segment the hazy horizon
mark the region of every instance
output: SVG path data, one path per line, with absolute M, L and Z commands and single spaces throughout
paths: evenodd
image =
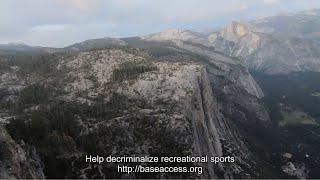
M 99 0 L 55 0 L 47 1 L 33 0 L 27 1 L 5 0 L 0 2 L 0 27 L 0 44 L 15 43 L 20 43 L 34 46 L 57 47 L 63 47 L 86 40 L 106 37 L 119 38 L 146 35 L 162 31 L 171 28 L 180 28 L 196 30 L 213 29 L 223 26 L 232 20 L 253 20 L 258 18 L 271 16 L 284 13 L 289 13 L 320 8 L 320 3 L 315 0 L 302 1 L 296 0 L 291 1 L 287 0 L 258 0 L 254 1 L 246 0 L 227 0 L 229 1 L 207 0 L 198 1 L 192 0 L 188 1 L 178 0 L 173 1 L 165 0 L 148 1 L 146 0 L 109 0 L 105 1 Z M 10 9 L 17 9 L 11 12 Z

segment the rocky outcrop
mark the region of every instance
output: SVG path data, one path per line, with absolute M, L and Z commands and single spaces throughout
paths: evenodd
M 48 126 L 43 136 L 45 141 L 40 141 L 34 146 L 41 155 L 45 168 L 46 177 L 93 178 L 156 178 L 162 177 L 171 178 L 230 178 L 234 177 L 243 178 L 258 177 L 259 173 L 255 171 L 248 173 L 244 169 L 254 169 L 253 155 L 247 148 L 240 134 L 228 114 L 224 112 L 224 106 L 230 105 L 230 101 L 223 103 L 220 98 L 224 96 L 242 98 L 252 97 L 252 102 L 245 105 L 249 107 L 255 99 L 264 95 L 258 89 L 253 88 L 254 84 L 244 84 L 250 77 L 245 69 L 235 63 L 226 63 L 232 59 L 215 54 L 216 60 L 212 58 L 207 67 L 202 64 L 181 59 L 174 61 L 170 59 L 158 61 L 154 59 L 145 51 L 133 48 L 112 48 L 107 50 L 83 52 L 70 56 L 63 56 L 57 61 L 56 72 L 59 77 L 44 75 L 40 75 L 31 82 L 21 78 L 18 84 L 24 84 L 24 88 L 28 88 L 30 85 L 41 84 L 51 87 L 51 83 L 60 84 L 52 89 L 56 92 L 48 97 L 55 98 L 45 104 L 27 104 L 23 106 L 23 116 L 31 119 L 28 125 L 38 127 L 32 122 L 37 122 L 30 113 L 55 112 L 54 105 L 51 101 L 63 101 L 60 106 L 67 108 L 67 104 L 72 104 L 71 109 L 66 112 L 64 116 L 53 115 L 43 119 L 48 125 L 54 116 L 58 116 L 61 125 L 67 125 L 60 130 L 60 126 L 52 130 Z M 157 174 L 131 173 L 128 177 L 127 173 L 116 173 L 116 164 L 97 164 L 84 162 L 85 155 L 90 153 L 97 154 L 104 156 L 136 155 L 137 156 L 153 155 L 162 156 L 185 156 L 189 155 L 198 156 L 235 156 L 235 163 L 209 163 L 192 164 L 204 167 L 202 175 L 193 173 L 181 174 Z M 67 116 L 73 127 L 77 127 L 76 131 L 60 120 Z M 65 167 L 64 172 L 57 166 Z M 94 111 L 90 111 L 90 107 L 94 107 Z M 88 107 L 84 109 L 76 109 L 81 107 Z M 16 114 L 17 119 L 22 114 Z M 218 79 L 224 77 L 228 80 Z M 30 146 L 32 142 L 27 139 Z M 240 76 L 246 76 L 243 80 Z
M 260 99 L 265 95 L 252 77 L 247 67 L 241 63 L 241 60 L 237 60 L 223 55 L 209 48 L 205 48 L 194 43 L 190 43 L 182 41 L 174 41 L 180 48 L 185 49 L 194 53 L 205 55 L 205 63 L 204 63 L 208 73 L 212 89 L 213 89 L 218 100 L 222 104 L 225 115 L 229 117 L 241 117 L 245 114 L 250 114 L 251 118 L 247 117 L 244 117 L 244 121 L 251 119 L 254 121 L 260 121 L 265 122 L 269 121 L 269 116 L 263 105 L 260 103 Z M 200 62 L 204 61 L 202 56 L 202 60 L 200 58 L 195 60 L 196 62 Z M 240 115 L 237 113 L 242 112 Z M 237 118 L 238 121 L 241 118 Z
M 18 145 L 0 124 L 0 178 L 3 179 L 44 179 L 45 177 L 43 171 L 42 161 L 38 155 L 35 148 L 24 143 L 23 141 Z
M 264 96 L 263 92 L 254 80 L 250 74 L 248 68 L 239 61 L 236 60 L 217 52 L 213 49 L 207 48 L 209 49 L 202 48 L 197 44 L 192 44 L 181 41 L 174 41 L 179 47 L 198 54 L 204 55 L 208 57 L 208 63 L 207 69 L 208 69 L 217 76 L 223 76 L 233 83 L 231 84 L 238 86 L 246 91 L 250 94 L 258 98 L 260 98 Z
M 242 111 L 236 108 L 235 104 L 239 105 L 256 115 L 256 121 L 268 121 L 268 115 L 264 108 L 259 103 L 257 98 L 262 97 L 263 93 L 255 83 L 249 73 L 240 66 L 236 64 L 229 64 L 223 61 L 226 57 L 216 55 L 215 57 L 224 57 L 210 60 L 209 66 L 198 65 L 187 63 L 174 63 L 166 61 L 155 63 L 158 69 L 157 71 L 143 74 L 136 80 L 130 80 L 122 82 L 118 86 L 117 92 L 127 96 L 131 99 L 143 99 L 149 104 L 153 104 L 147 114 L 156 114 L 160 112 L 159 109 L 175 109 L 171 118 L 166 115 L 160 115 L 166 119 L 171 119 L 167 123 L 178 129 L 192 129 L 192 133 L 185 137 L 175 134 L 175 136 L 182 138 L 181 141 L 188 141 L 193 148 L 192 155 L 199 156 L 225 156 L 227 151 L 231 155 L 235 155 L 238 161 L 234 164 L 221 164 L 216 165 L 211 163 L 201 165 L 207 170 L 201 177 L 209 178 L 244 177 L 257 176 L 257 174 L 252 174 L 248 176 L 244 173 L 242 167 L 253 168 L 252 154 L 247 149 L 231 120 L 232 113 Z M 108 64 L 114 64 L 114 67 L 110 69 L 109 73 L 97 72 L 97 74 L 109 74 L 118 66 L 116 62 L 122 57 L 131 57 L 123 52 L 112 51 L 112 55 L 104 56 L 109 58 L 110 56 Z M 140 57 L 134 57 L 132 61 L 141 61 Z M 227 101 L 219 99 L 223 97 L 229 98 Z M 247 116 L 241 120 L 249 120 Z M 230 114 L 223 112 L 228 109 Z M 176 124 L 180 120 L 182 119 L 182 123 Z M 113 60 L 110 59 L 112 57 L 118 57 Z M 135 110 L 141 112 L 148 112 L 141 110 Z M 249 79 L 252 83 L 247 84 Z M 146 146 L 145 148 L 155 148 Z M 103 78 L 107 79 L 108 75 Z M 83 57 L 79 60 L 87 58 Z M 226 61 L 233 61 L 229 59 Z M 220 79 L 222 77 L 227 79 Z M 192 141 L 186 139 L 193 139 Z
M 241 38 L 251 33 L 253 29 L 252 29 L 251 25 L 245 22 L 231 21 L 226 27 L 219 31 L 219 36 L 223 38 L 228 41 L 237 41 Z
M 207 42 L 205 36 L 200 33 L 183 29 L 168 29 L 159 33 L 149 35 L 140 37 L 141 40 L 152 41 L 167 41 L 176 40 L 189 41 L 202 44 L 206 44 Z

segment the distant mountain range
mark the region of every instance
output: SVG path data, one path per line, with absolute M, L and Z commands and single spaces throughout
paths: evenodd
M 315 41 L 319 43 L 320 41 L 320 9 L 314 9 L 312 10 L 295 13 L 282 14 L 275 16 L 268 17 L 259 19 L 252 22 L 259 30 L 266 33 L 270 33 L 274 35 L 279 35 L 283 36 L 283 35 L 305 39 Z
M 32 46 L 20 43 L 10 43 L 6 44 L 0 44 L 0 55 L 5 56 L 15 55 L 20 54 L 34 54 L 49 53 L 53 53 L 58 52 L 62 50 L 62 48 L 43 47 L 39 46 Z
M 224 28 L 208 34 L 201 34 L 187 30 L 177 29 L 170 29 L 157 34 L 141 37 L 141 39 L 149 41 L 165 41 L 169 40 L 178 41 L 187 41 L 214 48 L 214 50 L 229 56 L 238 58 L 244 61 L 250 69 L 261 71 L 269 74 L 286 73 L 301 71 L 320 71 L 320 32 L 320 10 L 313 10 L 296 13 L 278 15 L 273 17 L 269 17 L 249 22 L 232 21 Z
M 0 45 L 0 55 L 28 54 L 37 53 L 74 52 L 103 48 L 114 46 L 130 46 L 141 47 L 159 46 L 159 43 L 168 42 L 183 49 L 187 47 L 181 47 L 181 43 L 193 43 L 193 49 L 202 49 L 202 51 L 210 47 L 212 51 L 221 53 L 228 56 L 237 58 L 251 69 L 261 71 L 270 74 L 287 73 L 301 71 L 320 71 L 320 10 L 313 10 L 295 13 L 285 14 L 259 19 L 249 22 L 232 21 L 227 26 L 216 31 L 200 32 L 182 29 L 169 29 L 162 32 L 145 36 L 129 38 L 109 38 L 93 39 L 62 48 L 39 47 L 30 46 L 23 44 L 10 44 Z

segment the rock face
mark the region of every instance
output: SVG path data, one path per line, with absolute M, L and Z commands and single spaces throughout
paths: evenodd
M 237 118 L 239 122 L 247 123 L 252 121 L 242 109 L 237 108 L 237 105 L 244 104 L 249 112 L 255 111 L 253 116 L 257 122 L 268 121 L 268 116 L 258 116 L 266 112 L 261 107 L 257 100 L 264 95 L 255 83 L 246 69 L 235 61 L 220 54 L 212 54 L 211 59 L 207 59 L 206 64 L 193 61 L 189 56 L 177 56 L 154 59 L 148 52 L 134 48 L 112 48 L 105 50 L 82 52 L 74 55 L 64 56 L 59 56 L 50 71 L 26 71 L 22 65 L 14 70 L 9 68 L 3 73 L 19 76 L 19 80 L 14 83 L 1 85 L 1 88 L 7 89 L 10 93 L 16 95 L 16 100 L 12 102 L 19 106 L 13 118 L 9 118 L 6 126 L 14 137 L 25 140 L 28 145 L 34 145 L 42 158 L 45 176 L 49 178 L 80 178 L 152 178 L 162 177 L 171 178 L 243 178 L 260 177 L 261 173 L 257 167 L 253 154 L 248 149 L 239 132 L 238 128 L 233 122 L 233 118 L 241 113 L 241 118 Z M 124 163 L 117 164 L 113 163 L 108 164 L 84 163 L 85 154 L 98 154 L 104 156 L 119 156 L 124 155 L 149 156 L 235 156 L 235 163 L 218 163 L 186 164 L 186 166 L 201 165 L 204 169 L 202 174 L 187 173 L 183 174 L 156 174 L 131 173 L 128 177 L 127 173 L 117 173 L 117 165 L 129 165 Z M 22 122 L 26 123 L 27 128 L 41 128 L 46 130 L 40 133 L 43 138 L 35 142 L 25 137 L 33 137 L 37 135 L 25 130 L 22 126 L 16 126 L 10 122 Z M 23 96 L 30 89 L 36 90 L 48 95 L 38 101 Z M 15 91 L 9 88 L 15 86 L 22 87 Z M 5 143 L 15 143 L 11 140 L 5 139 Z M 7 109 L 1 112 L 11 111 Z M 56 167 L 65 167 L 60 169 Z
M 216 33 L 213 33 L 218 37 L 213 41 L 211 41 L 211 44 L 217 51 L 222 52 L 229 55 L 229 56 L 238 57 L 244 59 L 249 56 L 258 49 L 259 45 L 260 45 L 261 39 L 259 35 L 254 32 L 255 28 L 251 25 L 247 23 L 243 22 L 232 21 L 232 22 L 227 25 L 227 26 Z
M 285 166 L 282 167 L 283 171 L 287 174 L 291 176 L 296 177 L 300 179 L 306 179 L 308 177 L 307 172 L 306 174 L 307 169 L 303 164 L 299 164 L 295 166 L 292 162 L 288 162 Z
M 176 45 L 181 48 L 190 51 L 194 53 L 201 54 L 207 56 L 209 61 L 208 60 L 209 65 L 207 68 L 215 71 L 211 73 L 213 73 L 217 76 L 222 75 L 230 81 L 239 86 L 250 94 L 256 97 L 260 98 L 264 96 L 263 92 L 253 79 L 248 70 L 242 62 L 223 55 L 222 54 L 217 52 L 212 49 L 206 49 L 202 48 L 197 44 L 193 44 L 187 43 L 183 41 L 175 41 Z M 212 67 L 214 66 L 215 68 Z
M 35 148 L 24 143 L 18 144 L 13 140 L 3 127 L 0 124 L 0 178 L 3 179 L 41 179 L 45 178 L 43 171 L 43 168 L 41 160 L 37 153 Z
M 221 104 L 223 110 L 225 115 L 229 117 L 237 117 L 237 120 L 241 119 L 237 113 L 244 110 L 248 113 L 254 116 L 255 121 L 262 121 L 266 122 L 270 120 L 268 114 L 263 106 L 258 100 L 264 96 L 263 92 L 254 80 L 245 66 L 241 61 L 230 58 L 223 55 L 209 48 L 204 48 L 197 44 L 189 43 L 182 41 L 174 41 L 179 48 L 185 49 L 194 53 L 201 54 L 206 56 L 205 64 L 210 80 L 212 88 L 215 92 L 216 96 Z M 249 119 L 248 117 L 244 117 L 245 121 Z M 198 59 L 197 61 L 202 61 Z M 241 110 L 238 108 L 241 107 Z
M 232 21 L 224 28 L 219 32 L 219 36 L 220 36 L 226 40 L 231 41 L 237 41 L 241 38 L 250 33 L 251 33 L 252 29 L 250 26 L 250 24 L 244 22 Z
M 316 43 L 312 42 L 308 40 L 284 35 L 277 35 L 277 36 L 270 34 L 260 33 L 256 28 L 252 27 L 254 25 L 246 25 L 232 22 L 226 27 L 221 30 L 217 33 L 217 38 L 212 42 L 212 46 L 218 51 L 233 57 L 237 57 L 243 60 L 250 69 L 261 71 L 269 74 L 286 73 L 297 71 L 319 71 L 320 63 L 318 58 L 320 46 Z M 241 33 L 236 33 L 231 30 L 240 29 Z

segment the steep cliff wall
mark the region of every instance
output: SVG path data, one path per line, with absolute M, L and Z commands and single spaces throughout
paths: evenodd
M 17 179 L 15 178 L 23 179 L 42 179 L 45 177 L 43 172 L 43 168 L 41 160 L 37 153 L 35 148 L 28 145 L 24 143 L 18 144 L 13 140 L 3 127 L 4 126 L 0 125 L 0 179 Z

